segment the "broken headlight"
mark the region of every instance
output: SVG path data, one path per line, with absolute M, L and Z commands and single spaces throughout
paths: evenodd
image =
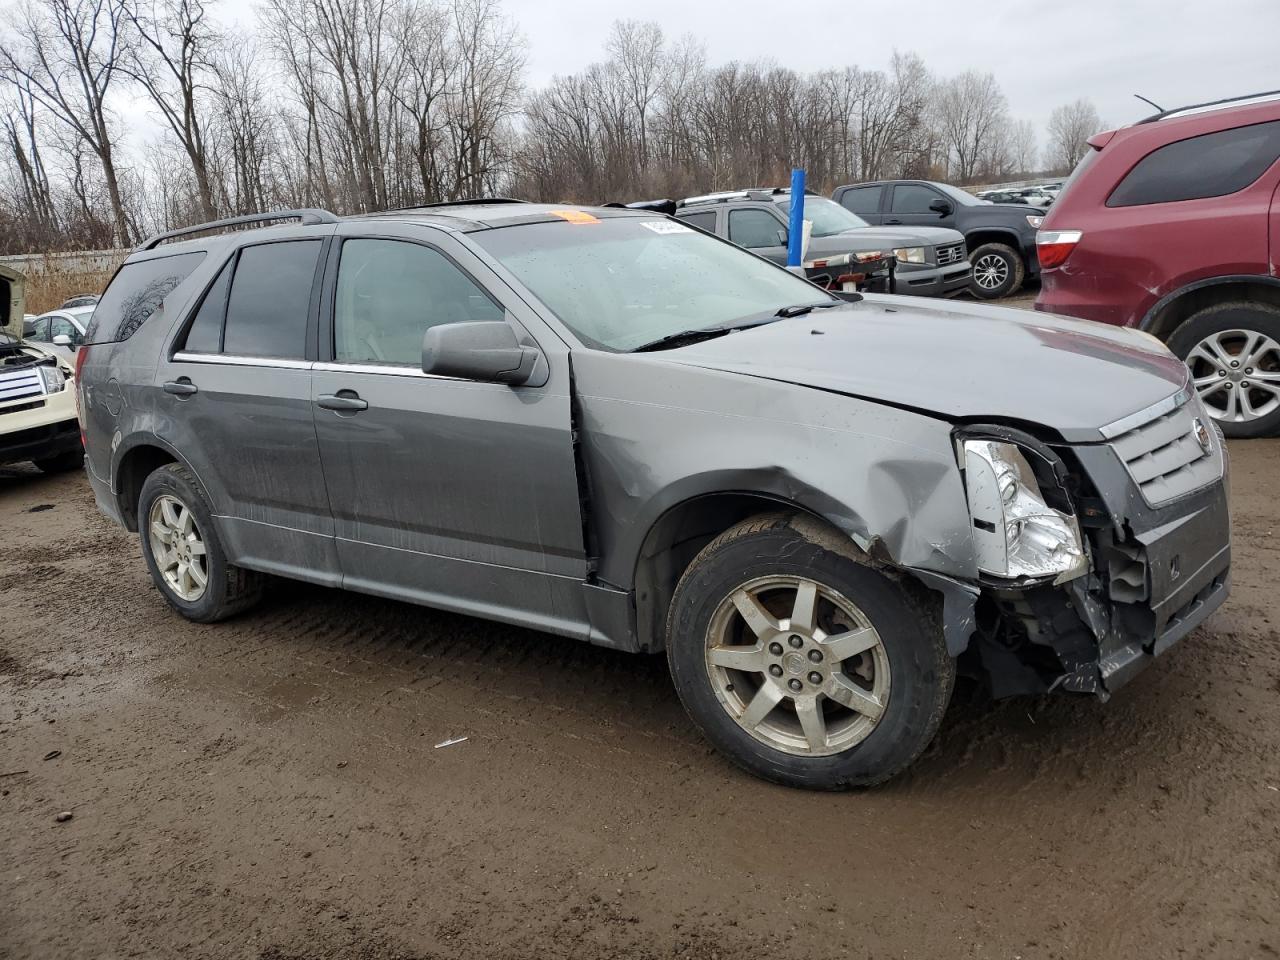
M 986 439 L 967 439 L 962 442 L 966 487 L 979 569 L 985 573 L 1013 579 L 1051 577 L 1060 582 L 1086 572 L 1088 565 L 1078 523 L 1073 513 L 1056 509 L 1047 502 L 1026 453 L 1015 443 Z

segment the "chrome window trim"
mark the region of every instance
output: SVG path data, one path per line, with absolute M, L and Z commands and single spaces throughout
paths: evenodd
M 1098 429 L 1103 437 L 1110 440 L 1139 427 L 1182 406 L 1192 398 L 1192 389 L 1190 384 L 1186 384 L 1177 392 L 1136 413 L 1126 416 Z
M 173 355 L 172 362 L 187 362 L 220 365 L 310 370 L 314 365 L 312 361 L 285 358 L 253 357 L 236 355 L 192 353 L 180 351 Z
M 330 361 L 318 361 L 313 364 L 313 371 L 326 372 L 385 375 L 458 382 L 477 383 L 481 382 L 458 377 L 453 377 L 427 373 L 408 364 L 383 364 Z

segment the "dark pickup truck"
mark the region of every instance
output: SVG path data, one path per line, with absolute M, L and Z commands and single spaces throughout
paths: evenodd
M 1038 276 L 1040 269 L 1034 240 L 1045 211 L 1026 205 L 989 203 L 953 186 L 932 181 L 896 180 L 843 185 L 835 189 L 831 198 L 872 225 L 951 228 L 963 234 L 972 264 L 971 292 L 979 298 L 993 299 L 1014 294 L 1022 285 L 1025 278 Z

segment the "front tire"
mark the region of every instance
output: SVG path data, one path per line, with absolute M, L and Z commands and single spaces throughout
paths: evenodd
M 222 620 L 250 607 L 261 598 L 264 575 L 228 564 L 208 503 L 193 475 L 183 465 L 172 463 L 154 470 L 145 480 L 139 498 L 137 517 L 143 554 L 154 583 L 171 607 L 189 620 L 206 623 Z
M 732 762 L 765 779 L 797 787 L 832 790 L 879 784 L 907 767 L 933 739 L 950 698 L 956 670 L 928 596 L 864 562 L 844 536 L 804 515 L 773 514 L 749 519 L 725 532 L 700 552 L 678 583 L 668 618 L 666 651 L 677 693 L 696 725 Z
M 980 299 L 996 299 L 1011 295 L 1021 288 L 1025 275 L 1025 265 L 1017 251 L 1005 244 L 993 242 L 981 245 L 969 255 L 972 267 L 971 292 Z
M 1192 315 L 1169 338 L 1168 347 L 1190 367 L 1193 384 L 1205 406 L 1225 435 L 1238 438 L 1270 437 L 1280 431 L 1280 309 L 1267 304 L 1238 301 L 1211 306 Z

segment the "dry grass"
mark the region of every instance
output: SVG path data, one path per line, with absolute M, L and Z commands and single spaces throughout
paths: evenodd
M 47 259 L 39 268 L 26 267 L 25 297 L 27 313 L 38 314 L 55 309 L 71 297 L 83 294 L 101 294 L 118 264 L 112 262 L 104 269 L 100 267 L 86 269 Z

